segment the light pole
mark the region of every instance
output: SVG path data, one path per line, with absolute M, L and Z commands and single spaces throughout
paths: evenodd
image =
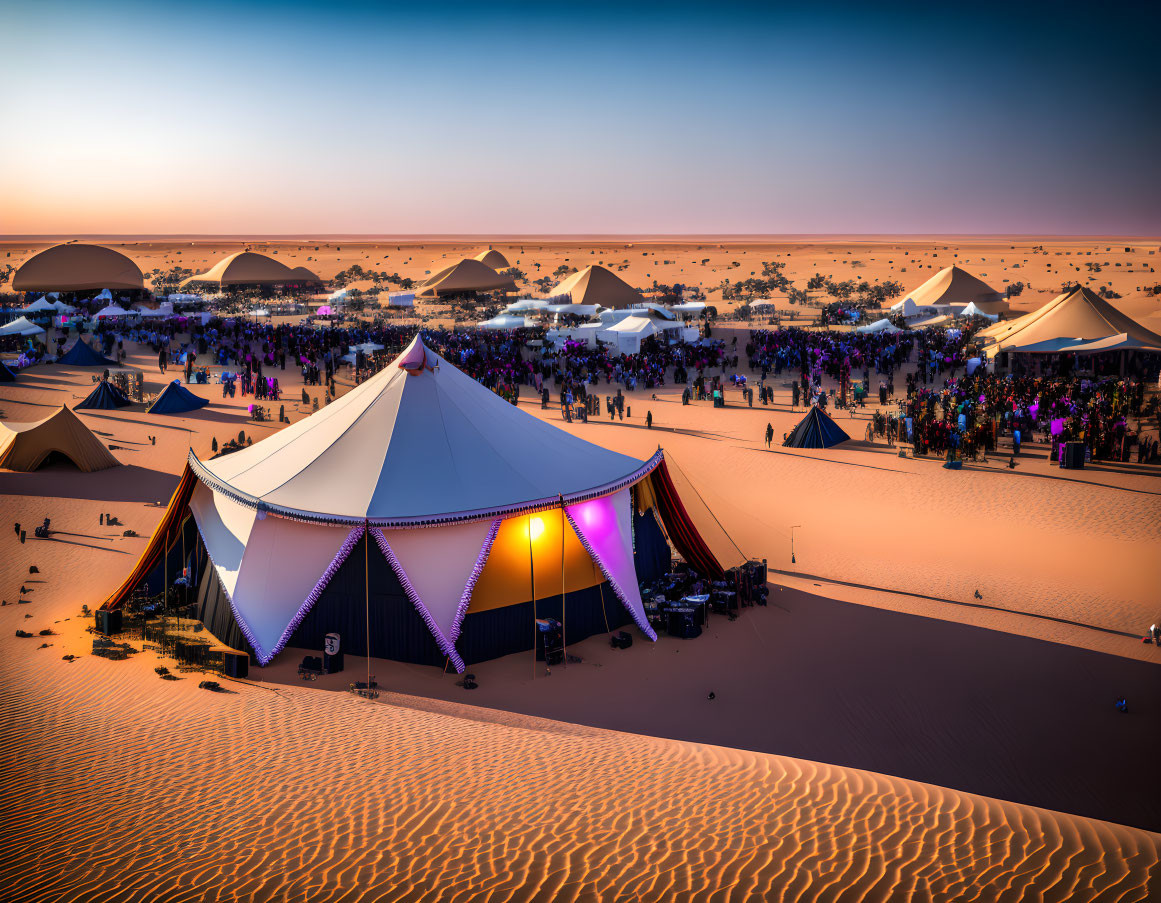
M 791 529 L 791 562 L 792 564 L 796 563 L 794 548 L 794 543 L 795 537 L 794 530 L 799 528 L 803 525 L 792 525 L 790 529 Z

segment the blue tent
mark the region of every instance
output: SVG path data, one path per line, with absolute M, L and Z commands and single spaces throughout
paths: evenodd
M 74 407 L 77 409 L 113 409 L 128 406 L 133 402 L 119 389 L 106 380 L 101 380 L 88 397 Z
M 828 448 L 849 440 L 849 436 L 828 416 L 818 406 L 813 406 L 810 410 L 789 435 L 783 443 L 783 447 L 806 448 Z
M 4 362 L 0 361 L 0 383 L 16 381 L 16 374 L 11 370 L 7 366 Z
M 103 356 L 86 343 L 83 339 L 78 339 L 76 343 L 59 359 L 58 363 L 78 367 L 106 367 L 120 368 L 120 364 Z
M 166 386 L 154 401 L 147 413 L 164 415 L 185 413 L 202 407 L 208 404 L 208 400 L 200 397 L 186 389 L 180 382 L 175 380 Z

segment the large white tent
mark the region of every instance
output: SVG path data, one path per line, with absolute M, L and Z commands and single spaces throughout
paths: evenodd
M 642 315 L 636 315 L 623 318 L 599 333 L 600 339 L 614 345 L 621 353 L 634 354 L 640 352 L 641 342 L 650 336 L 657 334 L 659 330 L 657 325 L 650 317 Z
M 23 316 L 0 327 L 0 336 L 11 336 L 15 335 L 25 337 L 30 337 L 44 334 L 45 330 Z
M 723 572 L 677 498 L 661 450 L 646 462 L 597 447 L 521 411 L 429 350 L 418 337 L 392 364 L 330 405 L 245 450 L 203 462 L 191 453 L 187 470 L 147 553 L 106 607 L 118 607 L 160 555 L 187 511 L 192 513 L 212 565 L 213 584 L 226 601 L 225 629 L 236 629 L 263 664 L 288 645 L 312 645 L 301 631 L 341 627 L 345 638 L 362 631 L 374 654 L 430 663 L 434 653 L 462 671 L 465 662 L 528 647 L 533 618 L 552 611 L 554 593 L 572 638 L 592 634 L 619 613 L 653 640 L 639 592 L 639 555 L 665 550 L 659 566 L 668 568 L 668 552 L 658 517 L 678 550 L 704 574 Z M 357 568 L 343 569 L 357 547 Z

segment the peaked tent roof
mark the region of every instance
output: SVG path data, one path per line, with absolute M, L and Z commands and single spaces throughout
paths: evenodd
M 296 266 L 291 269 L 291 274 L 295 280 L 301 283 L 318 284 L 322 284 L 322 280 L 312 271 L 304 266 Z
M 198 283 L 214 283 L 220 286 L 262 284 L 266 285 L 283 284 L 296 281 L 293 271 L 284 264 L 266 255 L 248 251 L 244 251 L 227 256 L 205 272 L 189 277 L 181 282 L 180 287 Z
M 941 270 L 917 288 L 906 295 L 904 300 L 910 299 L 917 305 L 952 304 L 964 305 L 974 302 L 979 306 L 981 302 L 1003 302 L 1002 295 L 979 278 L 957 266 L 950 266 Z M 989 310 L 991 314 L 999 311 Z
M 479 260 L 466 258 L 434 274 L 416 289 L 416 295 L 427 297 L 465 292 L 516 291 L 515 280 L 510 276 L 498 273 L 491 267 Z
M 91 393 L 81 402 L 75 405 L 75 409 L 113 409 L 128 406 L 133 402 L 119 389 L 108 381 L 102 379 Z
M 1014 320 L 1005 321 L 983 331 L 981 335 L 994 340 L 989 351 L 998 351 L 1010 348 L 1017 350 L 1022 346 L 1032 346 L 1058 339 L 1080 339 L 1089 342 L 1122 334 L 1151 349 L 1161 350 L 1161 337 L 1118 310 L 1114 306 L 1087 287 L 1080 286 L 1060 295 L 1037 310 Z
M 783 442 L 783 447 L 806 448 L 828 448 L 849 440 L 850 438 L 837 424 L 817 406 L 812 406 L 810 410 Z
M 185 413 L 202 407 L 208 404 L 208 400 L 193 393 L 181 385 L 180 381 L 174 380 L 167 385 L 157 397 L 146 412 L 151 414 L 168 415 Z
M 0 424 L 0 467 L 26 472 L 36 470 L 53 451 L 65 455 L 83 472 L 91 472 L 116 466 L 120 463 L 77 416 L 64 405 L 49 416 L 38 422 L 23 424 Z
M 573 304 L 595 304 L 608 308 L 624 308 L 641 303 L 644 299 L 639 292 L 611 271 L 600 265 L 591 265 L 566 278 L 551 291 L 552 296 L 569 295 Z
M 97 289 L 144 290 L 143 276 L 140 269 L 131 259 L 117 251 L 96 245 L 74 243 L 55 246 L 38 253 L 21 265 L 13 275 L 12 288 L 17 291 L 87 291 Z
M 26 316 L 22 316 L 0 327 L 0 336 L 16 335 L 25 336 L 31 336 L 44 334 L 45 330 L 36 324 L 28 320 Z
M 85 342 L 83 338 L 78 338 L 77 342 L 58 360 L 58 364 L 83 367 L 121 367 L 118 363 L 103 356 Z
M 496 270 L 508 269 L 511 265 L 504 255 L 500 252 L 494 249 L 489 249 L 478 253 L 474 259 Z
M 4 361 L 0 361 L 0 382 L 14 382 L 17 378 L 16 373 L 10 369 Z
M 327 407 L 244 450 L 205 462 L 190 460 L 202 482 L 238 501 L 326 522 L 360 524 L 366 517 L 378 522 L 423 522 L 424 518 L 464 520 L 510 512 L 563 497 L 566 502 L 608 492 L 641 478 L 654 465 L 590 444 L 511 405 L 423 345 L 419 335 L 393 363 Z

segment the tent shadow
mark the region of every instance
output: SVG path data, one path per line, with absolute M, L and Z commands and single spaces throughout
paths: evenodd
M 133 503 L 166 502 L 171 497 L 180 477 L 174 474 L 145 468 L 136 465 L 125 465 L 108 471 L 98 471 L 88 474 L 69 468 L 55 468 L 50 471 L 40 471 L 29 473 L 7 472 L 0 473 L 0 496 L 37 496 L 117 503 Z M 117 479 L 108 479 L 111 472 L 117 472 Z

